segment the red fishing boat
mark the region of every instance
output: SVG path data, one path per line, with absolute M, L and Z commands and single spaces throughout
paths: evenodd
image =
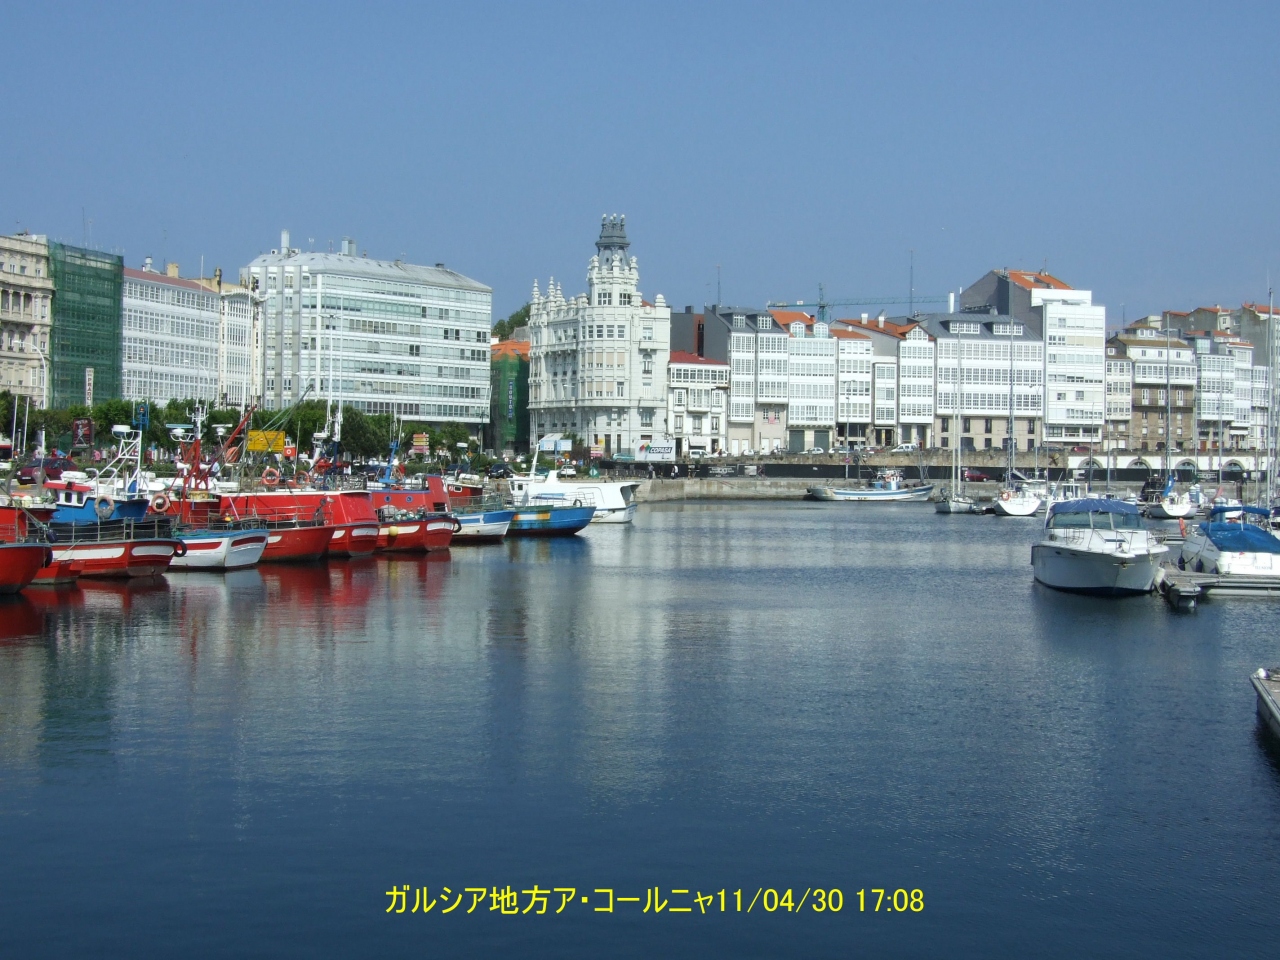
M 320 525 L 327 533 L 327 554 L 332 557 L 358 557 L 371 555 L 378 546 L 379 523 L 369 492 L 362 490 L 313 490 L 291 489 L 248 493 L 224 494 L 220 501 L 224 510 L 237 516 L 298 521 Z M 277 548 L 276 556 L 266 559 L 284 559 Z M 268 554 L 272 554 L 272 545 L 268 544 Z
M 29 582 L 42 585 L 72 582 L 81 577 L 149 577 L 163 574 L 176 554 L 186 551 L 183 545 L 171 535 L 171 522 L 166 518 L 148 518 L 140 520 L 111 520 L 94 523 L 70 523 L 48 522 L 53 510 L 52 505 L 23 508 L 4 504 L 0 509 L 0 540 L 16 545 L 38 541 L 43 561 Z
M 375 488 L 370 493 L 379 521 L 378 550 L 390 552 L 416 552 L 446 550 L 461 525 L 449 512 L 449 497 L 439 476 L 424 476 L 421 488 L 407 489 L 397 487 Z
M 36 542 L 12 542 L 0 544 L 0 594 L 12 594 L 18 592 L 33 582 L 38 572 L 48 563 L 51 553 L 48 544 Z

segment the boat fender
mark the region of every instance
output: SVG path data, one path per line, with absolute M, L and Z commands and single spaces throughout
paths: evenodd
M 105 495 L 98 498 L 95 504 L 95 512 L 100 520 L 105 520 L 109 518 L 114 510 L 115 506 L 114 502 L 110 496 Z
M 272 467 L 267 467 L 262 474 L 262 480 L 265 485 L 272 488 L 278 484 L 280 477 L 279 471 Z
M 1178 522 L 1180 530 L 1180 534 L 1185 538 L 1186 534 L 1186 524 L 1184 518 L 1179 518 Z
M 1009 490 L 1004 490 L 999 494 L 1001 501 L 1009 501 L 1012 495 Z
M 150 505 L 153 511 L 157 513 L 163 513 L 167 511 L 170 505 L 170 500 L 164 493 L 158 493 L 151 500 Z
M 177 558 L 184 557 L 187 555 L 188 549 L 186 543 L 181 540 L 177 540 L 175 550 L 173 556 Z
M 452 517 L 453 528 L 452 532 L 455 534 L 459 533 L 462 529 L 462 525 L 459 519 Z
M 392 539 L 397 538 L 400 532 L 397 526 L 393 525 L 388 528 L 388 537 Z

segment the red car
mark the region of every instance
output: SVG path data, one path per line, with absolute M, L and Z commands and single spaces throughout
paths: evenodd
M 966 468 L 963 472 L 963 479 L 967 482 L 987 482 L 991 479 L 988 475 L 972 468 Z
M 43 464 L 45 479 L 56 480 L 60 479 L 63 471 L 68 470 L 74 471 L 79 469 L 73 461 L 64 457 L 43 457 Z M 17 475 L 17 481 L 21 485 L 36 483 L 41 467 L 42 459 L 37 457 L 32 459 L 20 469 Z

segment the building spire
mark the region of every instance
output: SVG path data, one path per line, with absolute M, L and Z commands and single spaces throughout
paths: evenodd
M 619 216 L 602 216 L 602 222 L 600 236 L 596 244 L 602 263 L 608 263 L 615 253 L 622 255 L 624 263 L 626 260 L 626 252 L 629 246 L 629 242 L 626 235 L 625 220 L 625 215 Z

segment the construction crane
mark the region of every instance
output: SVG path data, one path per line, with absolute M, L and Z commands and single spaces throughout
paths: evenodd
M 908 304 L 910 313 L 914 314 L 914 304 L 933 303 L 949 303 L 949 295 L 933 296 L 889 297 L 854 299 L 826 300 L 824 286 L 819 283 L 819 295 L 817 301 L 803 301 L 769 302 L 766 306 L 770 309 L 798 309 L 804 311 L 815 307 L 817 319 L 821 322 L 829 323 L 828 309 L 832 307 L 876 305 Z

